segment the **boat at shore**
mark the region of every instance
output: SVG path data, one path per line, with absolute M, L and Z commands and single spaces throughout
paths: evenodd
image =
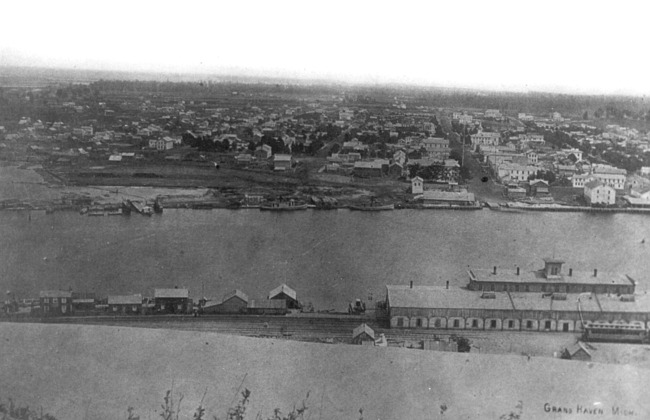
M 360 205 L 351 205 L 347 207 L 351 210 L 358 211 L 383 211 L 394 210 L 396 205 L 392 204 L 378 205 L 374 204 L 364 204 Z
M 265 211 L 293 211 L 304 210 L 308 209 L 308 204 L 300 202 L 293 200 L 288 201 L 274 202 L 264 203 L 259 206 L 260 210 Z

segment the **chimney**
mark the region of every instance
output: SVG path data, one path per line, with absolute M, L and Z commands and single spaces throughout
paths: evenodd
M 520 267 L 517 267 L 516 272 L 517 276 L 521 275 L 520 274 Z
M 413 281 L 410 281 L 410 287 L 412 290 L 413 286 Z
M 493 269 L 493 274 L 496 275 L 497 273 L 497 268 L 495 265 Z
M 569 268 L 569 274 L 568 274 L 570 278 L 572 275 L 572 268 Z
M 594 269 L 594 277 L 597 277 L 597 274 L 598 270 L 596 269 Z
M 446 289 L 449 289 L 449 281 L 446 281 Z

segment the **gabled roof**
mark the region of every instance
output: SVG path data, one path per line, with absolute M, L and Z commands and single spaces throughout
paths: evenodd
M 292 157 L 291 155 L 285 154 L 276 154 L 273 156 L 274 162 L 284 161 L 282 162 L 287 162 L 291 161 Z
M 222 303 L 225 302 L 234 297 L 237 297 L 243 301 L 247 303 L 248 301 L 248 296 L 244 293 L 241 291 L 237 289 L 234 290 L 224 295 L 223 300 L 222 298 Z
M 374 330 L 371 329 L 367 324 L 363 323 L 354 329 L 353 332 L 352 337 L 355 338 L 364 333 L 365 333 L 373 339 L 375 339 L 375 335 Z
M 188 289 L 181 289 L 173 288 L 171 289 L 154 289 L 154 298 L 188 298 L 189 294 Z
M 136 294 L 134 295 L 122 295 L 108 296 L 108 300 L 107 302 L 109 305 L 114 304 L 135 305 L 139 305 L 142 304 L 142 294 Z
M 297 300 L 297 296 L 296 291 L 291 288 L 285 284 L 281 284 L 281 285 L 274 289 L 269 293 L 269 299 L 271 299 L 276 296 L 282 293 L 283 293 L 291 298 L 295 300 Z
M 569 352 L 571 356 L 573 356 L 580 351 L 581 351 L 585 352 L 588 356 L 592 356 L 590 352 L 582 342 L 578 341 L 578 343 L 573 346 Z

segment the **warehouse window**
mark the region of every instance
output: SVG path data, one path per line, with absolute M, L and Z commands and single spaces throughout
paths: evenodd
M 459 320 L 457 319 L 455 319 L 453 324 L 454 328 L 459 328 L 460 324 L 459 326 Z
M 545 329 L 550 330 L 551 328 L 551 321 L 547 320 L 546 322 L 545 320 Z
M 526 324 L 526 328 L 528 329 L 532 329 L 533 328 L 533 324 L 532 321 L 528 320 Z
M 434 324 L 434 325 L 436 328 L 440 328 L 441 326 L 441 320 L 439 319 L 435 319 Z
M 422 327 L 422 319 L 418 318 L 416 320 L 416 327 Z
M 404 326 L 404 322 L 403 318 L 399 317 L 401 318 L 397 318 L 397 325 L 398 327 L 402 327 Z
M 513 320 L 509 320 L 508 323 L 508 328 L 512 329 L 513 327 L 514 329 L 514 322 Z
M 497 328 L 497 321 L 495 320 L 491 320 L 490 323 L 490 327 L 493 328 Z
M 472 321 L 472 328 L 478 328 L 478 320 L 474 319 Z

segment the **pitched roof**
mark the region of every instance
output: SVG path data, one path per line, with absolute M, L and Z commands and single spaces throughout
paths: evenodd
M 188 289 L 181 289 L 173 288 L 171 289 L 154 289 L 154 298 L 188 298 L 189 294 Z
M 276 296 L 282 293 L 283 293 L 291 298 L 295 300 L 297 300 L 297 296 L 296 291 L 291 288 L 285 284 L 284 283 L 279 286 L 271 291 L 269 294 L 269 299 L 271 299 Z
M 354 338 L 364 333 L 368 335 L 373 339 L 375 338 L 375 334 L 373 329 L 368 326 L 367 324 L 363 323 L 357 327 L 353 330 L 352 337 Z
M 228 293 L 223 296 L 222 302 L 225 302 L 230 299 L 234 297 L 237 297 L 243 301 L 247 303 L 248 301 L 248 296 L 244 293 L 241 291 L 237 289 L 234 290 Z
M 274 162 L 280 162 L 278 161 L 287 162 L 291 161 L 292 157 L 291 155 L 285 154 L 276 154 L 273 156 Z

